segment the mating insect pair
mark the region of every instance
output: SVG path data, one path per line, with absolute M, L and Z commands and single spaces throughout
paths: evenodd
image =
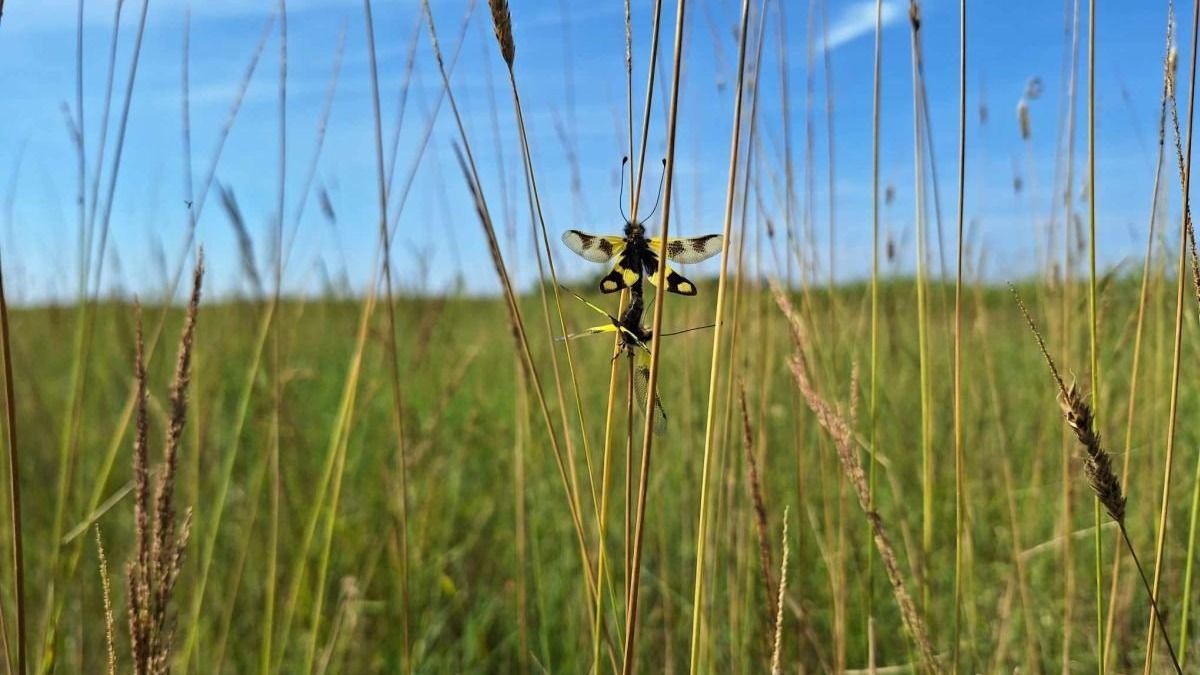
M 575 229 L 567 230 L 562 237 L 564 244 L 575 253 L 591 262 L 604 263 L 615 260 L 612 270 L 600 280 L 599 290 L 606 294 L 629 288 L 632 292 L 640 294 L 642 277 L 648 276 L 653 284 L 658 284 L 659 251 L 663 249 L 668 260 L 684 264 L 698 263 L 715 255 L 722 249 L 723 236 L 714 234 L 692 237 L 667 238 L 665 250 L 660 237 L 647 237 L 643 220 L 634 221 L 622 211 L 622 215 L 625 219 L 624 236 L 593 235 Z M 666 291 L 692 297 L 697 294 L 696 285 L 673 270 L 669 264 L 663 267 Z M 625 158 L 622 164 L 621 194 L 623 198 Z M 653 215 L 658 206 L 657 201 L 647 218 Z
M 563 338 L 567 339 L 614 332 L 618 333 L 620 349 L 614 357 L 624 353 L 634 361 L 633 378 L 639 400 L 644 408 L 649 381 L 652 332 L 643 325 L 643 279 L 648 275 L 652 283 L 658 284 L 659 251 L 663 249 L 668 260 L 686 264 L 699 262 L 713 256 L 721 250 L 723 241 L 720 235 L 693 237 L 667 238 L 665 251 L 660 237 L 645 237 L 645 227 L 641 221 L 635 221 L 623 213 L 626 222 L 623 237 L 593 235 L 577 230 L 569 230 L 563 234 L 563 243 L 580 256 L 593 262 L 606 262 L 616 259 L 613 269 L 600 280 L 600 292 L 610 293 L 627 288 L 630 292 L 630 303 L 619 319 L 567 289 L 579 300 L 595 311 L 606 316 L 609 322 Z M 696 285 L 664 264 L 665 291 L 693 297 L 697 292 Z M 665 431 L 666 415 L 656 392 L 654 403 L 658 431 Z M 709 325 L 663 334 L 672 335 L 713 326 Z M 657 210 L 657 202 L 649 214 Z M 622 197 L 624 183 L 622 174 Z M 622 164 L 622 173 L 627 157 Z

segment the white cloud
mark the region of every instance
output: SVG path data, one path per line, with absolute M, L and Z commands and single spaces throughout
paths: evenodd
M 861 0 L 846 8 L 832 23 L 828 30 L 827 43 L 829 50 L 833 50 L 860 37 L 873 33 L 875 29 L 877 9 L 876 4 L 873 0 Z M 904 13 L 899 0 L 886 0 L 882 3 L 881 16 L 882 24 L 886 26 L 900 19 Z

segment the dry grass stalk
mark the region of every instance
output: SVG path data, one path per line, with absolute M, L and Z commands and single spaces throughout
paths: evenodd
M 1117 524 L 1123 540 L 1141 576 L 1154 616 L 1151 623 L 1157 625 L 1166 644 L 1175 671 L 1181 674 L 1182 670 L 1167 631 L 1153 592 L 1125 527 L 1126 501 L 1121 482 L 1113 469 L 1111 456 L 1102 446 L 1100 436 L 1095 427 L 1094 413 L 1074 382 L 1070 386 L 1066 386 L 1055 363 L 1049 354 L 1043 338 L 1026 306 L 1014 288 L 1009 287 L 1024 318 L 1035 338 L 1058 390 L 1057 399 L 1065 422 L 1075 435 L 1084 451 L 1084 472 L 1090 487 L 1109 515 Z
M 780 569 L 780 579 L 774 619 L 774 635 L 770 671 L 772 675 L 778 675 L 782 672 L 780 663 L 782 640 L 783 611 L 785 602 L 786 576 L 789 555 L 788 538 L 788 507 L 785 506 L 783 521 L 783 531 L 781 540 L 782 554 Z M 744 406 L 744 394 L 743 396 L 743 408 Z
M 888 536 L 879 513 L 872 508 L 867 480 L 855 443 L 853 432 L 845 417 L 816 391 L 808 375 L 808 364 L 804 354 L 807 345 L 804 327 L 783 291 L 773 282 L 772 289 L 776 302 L 790 322 L 796 353 L 788 362 L 798 388 L 810 409 L 834 442 L 842 470 L 855 493 L 872 532 L 874 542 L 882 560 L 905 626 L 919 653 L 928 672 L 941 673 L 940 667 L 936 659 L 925 623 L 908 592 L 894 548 Z
M 13 369 L 13 360 L 7 298 L 5 291 L 2 265 L 0 268 L 0 352 L 3 356 L 5 425 L 9 464 L 9 496 L 12 555 L 15 594 L 17 658 L 17 672 L 24 673 L 27 666 L 27 653 L 25 579 L 25 567 L 20 468 Z M 7 631 L 5 627 L 5 655 L 8 656 Z
M 739 384 L 743 434 L 743 443 L 746 455 L 748 488 L 754 509 L 755 526 L 759 547 L 759 553 L 762 576 L 765 592 L 765 599 L 769 603 L 774 596 L 770 545 L 767 539 L 767 515 L 758 468 L 757 460 L 754 453 L 754 437 L 747 405 L 744 383 Z M 767 625 L 773 625 L 773 609 L 767 606 Z
M 187 413 L 187 399 L 194 334 L 203 275 L 203 258 L 200 254 L 194 273 L 192 294 L 188 305 L 171 389 L 169 417 L 162 464 L 157 473 L 153 507 L 150 502 L 148 435 L 149 422 L 146 366 L 140 309 L 138 310 L 135 365 L 136 388 L 136 427 L 134 445 L 135 515 L 135 557 L 126 565 L 126 577 L 129 590 L 128 618 L 135 675 L 158 675 L 168 673 L 176 619 L 169 610 L 170 599 L 180 572 L 190 532 L 191 514 L 188 509 L 179 524 L 173 499 L 179 448 Z
M 95 525 L 95 533 L 99 563 L 99 570 L 101 579 L 105 626 L 106 670 L 107 675 L 116 675 L 117 667 L 114 636 L 115 632 L 115 624 L 112 606 L 110 577 L 107 559 L 99 526 Z
M 1084 471 L 1091 488 L 1112 519 L 1123 526 L 1126 502 L 1121 483 L 1113 468 L 1111 457 L 1102 446 L 1099 433 L 1095 428 L 1093 411 L 1074 382 L 1068 387 L 1065 383 L 1056 365 L 1049 354 L 1042 336 L 1020 296 L 1012 289 L 1013 295 L 1031 331 L 1048 366 L 1058 391 L 1057 398 L 1063 418 L 1078 439 L 1085 452 Z

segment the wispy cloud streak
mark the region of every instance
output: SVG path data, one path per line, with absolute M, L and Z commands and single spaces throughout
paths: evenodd
M 876 3 L 872 0 L 861 0 L 849 6 L 834 20 L 829 28 L 827 43 L 830 51 L 874 32 L 876 20 Z M 885 27 L 901 18 L 903 14 L 901 3 L 897 0 L 885 0 L 882 7 L 882 22 Z

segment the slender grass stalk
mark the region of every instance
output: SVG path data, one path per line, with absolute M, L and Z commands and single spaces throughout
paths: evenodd
M 692 630 L 689 662 L 692 675 L 698 672 L 700 657 L 700 630 L 704 614 L 704 575 L 708 541 L 708 523 L 709 485 L 715 429 L 715 417 L 727 287 L 728 267 L 734 207 L 736 197 L 742 121 L 742 116 L 750 6 L 749 0 L 743 0 L 739 27 L 738 72 L 734 95 L 730 149 L 722 232 L 724 244 L 722 249 L 714 319 L 714 332 L 710 366 L 709 388 L 707 398 L 696 545 L 696 560 L 694 576 Z M 656 321 L 661 318 L 656 310 Z
M 652 331 L 653 335 L 646 397 L 645 422 L 640 463 L 637 511 L 632 564 L 632 577 L 629 585 L 627 603 L 629 609 L 626 619 L 624 652 L 622 675 L 631 675 L 634 670 L 642 548 L 655 416 L 662 336 L 661 330 L 666 288 L 665 272 L 667 264 L 666 249 L 669 230 L 674 181 L 676 139 L 686 8 L 686 0 L 678 0 L 673 54 L 674 62 L 670 97 L 667 105 L 668 111 L 667 141 L 663 199 L 658 255 L 659 260 Z
M 807 329 L 802 323 L 785 294 L 776 284 L 772 284 L 772 293 L 778 306 L 789 322 L 794 351 L 788 365 L 798 390 L 820 425 L 834 442 L 838 461 L 844 477 L 850 484 L 864 515 L 872 527 L 874 541 L 893 591 L 903 622 L 924 669 L 931 673 L 941 673 L 940 667 L 935 657 L 925 621 L 908 592 L 899 565 L 897 557 L 880 515 L 875 511 L 868 508 L 868 490 L 865 476 L 850 424 L 839 409 L 829 403 L 814 387 L 809 374 Z
M 526 487 L 524 449 L 528 441 L 528 419 L 529 413 L 528 386 L 524 369 L 519 357 L 514 354 L 517 390 L 515 394 L 517 399 L 513 454 L 514 472 L 514 499 L 517 577 L 518 665 L 521 675 L 529 673 L 529 650 L 527 556 Z
M 611 469 L 612 459 L 611 444 L 620 361 L 617 357 L 620 349 L 619 342 L 614 345 L 614 352 L 611 360 L 609 386 L 606 408 L 604 436 L 602 456 L 600 503 L 598 537 L 597 569 L 596 576 L 597 580 L 606 580 L 608 572 L 606 568 L 607 560 L 608 511 L 611 482 Z M 603 593 L 596 593 L 593 627 L 592 672 L 599 673 L 602 636 L 605 632 Z M 617 316 L 623 315 L 629 292 L 625 289 L 620 296 Z M 627 391 L 628 403 L 632 405 L 632 392 Z M 628 379 L 628 386 L 633 387 L 632 372 Z
M 585 576 L 585 587 L 588 602 L 594 601 L 593 593 L 600 592 L 590 564 L 581 517 L 577 508 L 578 499 L 572 492 L 571 483 L 553 422 L 509 275 L 499 248 L 491 218 L 463 121 L 450 85 L 448 73 L 437 38 L 436 27 L 428 0 L 423 0 L 422 5 L 430 35 L 431 43 L 442 81 L 443 89 L 450 104 L 462 146 L 455 145 L 458 160 L 473 197 L 476 210 L 486 237 L 494 266 L 500 278 L 513 335 L 533 384 L 544 424 L 567 500 Z
M 3 266 L 0 262 L 0 343 L 4 364 L 4 391 L 6 436 L 9 458 L 9 492 L 16 613 L 17 672 L 23 675 L 27 672 L 27 635 L 25 593 L 25 566 L 21 491 L 20 454 L 18 447 L 18 430 L 16 417 L 13 363 L 8 306 L 5 291 Z
M 277 320 L 283 276 L 284 229 L 287 169 L 287 106 L 288 18 L 286 0 L 279 0 L 278 7 L 280 25 L 278 99 L 278 174 L 274 252 L 274 282 L 271 302 L 274 308 L 270 313 L 273 319 L 269 328 L 271 335 L 270 379 L 272 391 L 268 451 L 268 459 L 271 488 L 269 492 L 269 513 L 265 567 L 264 618 L 262 624 L 259 675 L 268 675 L 272 656 L 276 597 L 279 544 L 279 524 L 281 507 L 280 436 L 280 414 L 282 393 L 280 347 L 282 329 Z
M 54 581 L 59 569 L 61 551 L 59 543 L 63 530 L 75 463 L 72 456 L 76 449 L 82 413 L 83 395 L 86 384 L 86 368 L 95 318 L 94 301 L 90 304 L 85 297 L 81 297 L 72 370 L 70 408 L 63 424 L 63 432 L 60 436 L 57 498 L 52 529 L 54 542 L 49 568 L 51 572 L 50 590 L 47 594 L 48 612 L 41 671 L 48 672 L 53 668 L 59 611 L 56 607 Z M 109 172 L 101 228 L 100 244 L 96 252 L 93 294 L 99 296 L 107 236 L 119 173 L 145 29 L 149 0 L 143 0 L 133 46 L 122 111 L 116 128 L 115 149 Z M 90 217 L 85 238 L 84 261 L 92 254 L 91 230 L 94 226 L 94 218 Z M 86 263 L 82 263 L 83 277 L 80 282 L 86 287 L 89 271 Z M 112 50 L 115 54 L 117 29 L 114 25 Z M 115 70 L 115 55 L 109 69 L 110 80 Z M 93 189 L 93 213 L 96 207 L 97 191 Z M 79 134 L 85 133 L 82 118 L 79 122 Z M 119 25 L 119 7 L 114 22 Z M 99 168 L 94 181 L 99 181 Z M 107 133 L 106 125 L 102 130 L 102 135 Z
M 925 201 L 924 178 L 924 147 L 921 121 L 922 111 L 919 31 L 921 23 L 920 7 L 917 0 L 910 0 L 910 14 L 914 118 L 914 164 L 917 244 L 916 259 L 917 309 L 921 420 L 920 425 L 922 468 L 922 564 L 921 584 L 922 606 L 928 610 L 930 573 L 934 524 L 934 478 L 932 448 L 931 378 L 929 352 L 927 294 Z
M 334 529 L 337 523 L 348 448 L 359 391 L 359 384 L 370 322 L 378 296 L 377 286 L 381 279 L 378 271 L 374 276 L 370 300 L 364 307 L 356 339 L 356 348 L 349 376 L 347 380 L 331 440 L 325 473 L 322 482 L 327 491 L 332 486 L 327 504 L 321 499 L 314 500 L 310 532 L 314 532 L 317 521 L 324 515 L 325 527 L 316 573 L 309 629 L 311 635 L 306 652 L 303 672 L 312 673 L 315 659 L 315 647 L 320 631 L 326 594 L 326 585 L 332 553 Z M 280 644 L 281 654 L 287 643 L 285 638 Z M 295 578 L 303 579 L 303 568 Z M 380 259 L 385 255 L 385 251 L 379 251 Z M 288 607 L 294 607 L 294 602 L 289 602 Z M 312 543 L 311 535 L 305 541 Z M 290 629 L 290 620 L 284 623 Z M 307 544 L 301 551 L 308 551 Z
M 1186 665 L 1186 656 L 1190 623 L 1191 601 L 1196 561 L 1196 554 L 1198 523 L 1200 519 L 1200 456 L 1198 456 L 1194 478 L 1189 520 L 1189 528 L 1180 626 L 1180 646 L 1179 659 L 1181 665 Z M 1200 260 L 1197 256 L 1197 252 L 1194 227 L 1189 213 L 1185 212 L 1188 224 L 1189 244 L 1191 251 L 1193 282 L 1197 301 L 1200 302 Z M 1177 154 L 1182 155 L 1180 143 L 1177 114 L 1174 97 L 1171 98 L 1171 106 Z M 1174 64 L 1173 52 L 1168 52 L 1168 68 Z M 1183 172 L 1183 160 L 1179 159 L 1181 175 Z M 1173 4 L 1168 7 L 1173 11 Z M 1174 86 L 1170 91 L 1174 94 Z M 1172 79 L 1175 74 L 1171 71 Z M 1173 14 L 1168 17 L 1173 19 Z
M 496 36 L 507 68 L 523 159 L 523 167 L 541 236 L 541 240 L 550 273 L 559 327 L 563 336 L 567 334 L 557 273 L 541 203 L 523 111 L 514 69 L 515 51 L 515 41 L 512 32 L 512 22 L 507 0 L 489 0 Z M 570 339 L 563 342 L 581 434 L 589 486 L 594 512 L 598 514 L 600 508 L 595 486 L 596 480 L 581 391 Z M 560 411 L 568 445 L 568 457 L 574 456 L 565 401 L 559 379 L 556 374 L 556 382 Z M 550 341 L 553 337 L 547 321 L 547 336 Z M 574 463 L 572 458 L 572 479 L 575 479 Z M 552 350 L 552 357 L 556 364 L 557 358 Z M 576 500 L 579 487 L 575 486 Z
M 1072 236 L 1074 217 L 1076 118 L 1079 65 L 1080 20 L 1081 0 L 1072 0 L 1069 27 L 1071 39 L 1069 76 L 1067 80 L 1066 159 L 1064 191 L 1065 199 L 1065 218 L 1062 230 L 1063 260 L 1062 283 L 1060 303 L 1061 339 L 1065 349 L 1065 358 L 1071 358 L 1075 347 L 1072 318 L 1074 298 L 1076 263 L 1075 241 Z M 1062 495 L 1062 532 L 1063 536 L 1062 563 L 1063 574 L 1061 663 L 1064 672 L 1070 669 L 1076 598 L 1075 545 L 1070 535 L 1074 521 L 1074 506 L 1072 496 L 1074 482 L 1071 477 L 1071 443 L 1068 430 L 1064 428 L 1061 433 Z M 1047 257 L 1047 280 L 1051 273 L 1051 262 Z
M 1133 438 L 1141 360 L 1146 307 L 1148 302 L 1154 239 L 1159 206 L 1165 149 L 1167 99 L 1173 95 L 1174 72 L 1170 55 L 1173 44 L 1173 2 L 1168 11 L 1163 63 L 1163 87 L 1160 102 L 1157 155 L 1154 166 L 1155 175 L 1150 204 L 1146 245 L 1141 275 L 1130 376 L 1130 385 L 1123 450 L 1124 457 L 1122 471 L 1127 489 L 1133 445 Z M 1107 661 L 1111 651 L 1117 611 L 1117 597 L 1122 566 L 1121 559 L 1120 542 L 1114 542 L 1114 549 L 1106 629 L 1107 638 L 1103 651 L 1103 658 Z M 1180 641 L 1180 656 L 1182 665 L 1186 649 L 1186 641 Z M 1185 618 L 1188 604 L 1184 603 Z
M 1144 570 L 1128 536 L 1125 524 L 1127 499 L 1121 481 L 1113 469 L 1111 456 L 1103 447 L 1097 425 L 1094 409 L 1087 401 L 1076 384 L 1066 385 L 1057 366 L 1047 350 L 1044 340 L 1028 310 L 1014 288 L 1009 286 L 1021 313 L 1036 341 L 1055 385 L 1060 411 L 1068 429 L 1072 432 L 1084 452 L 1083 461 L 1084 474 L 1097 501 L 1121 531 L 1123 540 L 1141 575 L 1154 615 L 1158 620 L 1159 631 L 1168 648 L 1174 671 L 1183 674 L 1153 594 L 1146 580 Z
M 952 646 L 952 660 L 954 672 L 958 672 L 960 664 L 961 625 L 962 615 L 963 540 L 965 533 L 965 483 L 966 465 L 963 445 L 962 376 L 962 295 L 963 267 L 966 148 L 967 17 L 965 0 L 961 0 L 959 8 L 960 14 L 960 37 L 958 191 L 953 361 L 953 414 L 955 465 L 955 520 L 954 607 L 954 634 Z
M 1190 189 L 1193 130 L 1194 126 L 1196 72 L 1197 60 L 1197 32 L 1200 28 L 1200 0 L 1193 2 L 1193 18 L 1189 75 L 1186 155 L 1183 169 L 1182 208 L 1176 276 L 1176 302 L 1171 374 L 1171 382 L 1164 464 L 1164 473 L 1155 547 L 1155 563 L 1150 595 L 1153 604 L 1158 601 L 1162 574 L 1165 563 L 1164 557 L 1172 472 L 1174 461 L 1175 441 L 1179 399 L 1179 388 L 1182 354 L 1182 332 L 1184 313 L 1184 296 L 1187 279 L 1187 242 L 1189 227 Z M 1146 641 L 1146 654 L 1144 662 L 1144 675 L 1152 673 L 1155 646 L 1154 629 L 1157 622 L 1156 614 L 1151 612 Z
M 1191 503 L 1189 519 L 1189 529 L 1184 587 L 1182 596 L 1183 600 L 1180 620 L 1179 659 L 1181 666 L 1186 666 L 1186 661 L 1190 616 L 1190 610 L 1193 586 L 1193 573 L 1195 565 L 1198 527 L 1200 519 L 1200 456 L 1198 456 L 1193 482 L 1193 493 Z
M 878 447 L 879 339 L 879 315 L 880 175 L 882 31 L 883 0 L 876 0 L 872 100 L 872 253 L 870 291 L 870 371 L 868 425 L 870 450 L 867 461 L 868 485 L 868 508 L 875 510 L 876 473 Z M 874 655 L 873 633 L 875 613 L 875 555 L 869 545 L 873 536 L 869 524 L 866 529 L 867 541 L 867 597 L 866 601 L 868 629 L 866 636 L 868 654 Z M 873 658 L 868 661 L 869 668 L 874 666 Z
M 404 430 L 403 399 L 396 335 L 397 329 L 391 267 L 391 243 L 389 235 L 387 174 L 384 165 L 383 132 L 373 19 L 370 0 L 364 0 L 364 7 L 372 90 L 372 110 L 374 122 L 378 197 L 380 213 L 379 225 L 383 264 L 383 279 L 388 321 L 387 351 L 390 369 L 389 378 L 391 383 L 393 416 L 397 431 L 396 444 L 400 482 L 400 553 L 402 568 L 400 572 L 401 604 L 402 673 L 409 673 L 412 669 L 409 630 L 409 557 L 407 456 Z
M 268 305 L 258 330 L 249 368 L 238 401 L 230 437 L 231 442 L 218 473 L 218 489 L 213 503 L 213 512 L 206 526 L 205 536 L 200 549 L 198 574 L 192 589 L 192 601 L 189 610 L 189 627 L 180 652 L 180 663 L 184 664 L 185 673 L 190 661 L 191 653 L 199 641 L 200 618 L 207 584 L 215 557 L 219 533 L 233 478 L 233 471 L 240 451 L 243 431 L 246 425 L 262 358 L 267 348 L 275 307 Z
M 1098 413 L 1102 409 L 1101 402 L 1102 377 L 1099 364 L 1098 345 L 1097 271 L 1096 254 L 1097 250 L 1096 231 L 1096 203 L 1098 196 L 1096 191 L 1095 136 L 1095 84 L 1096 0 L 1089 0 L 1088 87 L 1088 185 L 1089 231 L 1089 344 L 1093 410 L 1096 415 L 1094 422 L 1098 428 L 1100 424 Z M 1106 672 L 1103 653 L 1105 642 L 1103 564 L 1103 536 L 1101 528 L 1102 522 L 1100 498 L 1093 499 L 1094 513 L 1094 550 L 1096 621 L 1097 644 L 1101 650 L 1101 657 L 1098 661 L 1098 672 L 1102 675 Z

